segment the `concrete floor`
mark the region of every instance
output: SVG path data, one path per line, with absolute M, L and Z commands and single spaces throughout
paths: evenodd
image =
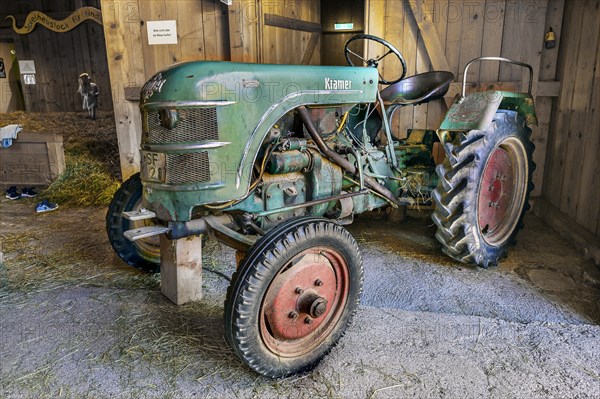
M 600 295 L 598 270 L 533 215 L 529 215 L 517 245 L 499 267 L 487 270 L 457 264 L 441 254 L 426 213 L 413 213 L 409 221 L 397 226 L 375 216 L 359 219 L 349 228 L 361 246 L 365 270 L 365 287 L 362 303 L 349 332 L 313 372 L 276 381 L 260 377 L 240 365 L 223 340 L 222 311 L 227 280 L 217 273 L 232 274 L 234 253 L 213 242 L 205 248 L 204 301 L 177 307 L 160 295 L 159 277 L 137 272 L 116 260 L 104 235 L 103 209 L 63 209 L 37 216 L 30 200 L 11 201 L 0 199 L 0 248 L 4 253 L 4 266 L 0 268 L 0 397 L 76 397 L 339 398 L 600 398 Z

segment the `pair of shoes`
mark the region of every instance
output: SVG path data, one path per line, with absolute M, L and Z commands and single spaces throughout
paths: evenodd
M 17 193 L 17 188 L 14 186 L 13 186 L 6 190 L 6 198 L 13 200 L 19 199 L 21 196 L 22 195 Z
M 33 198 L 37 196 L 37 192 L 34 191 L 33 187 L 28 187 L 30 188 L 24 188 L 21 192 L 21 196 L 24 197 Z
M 52 211 L 58 209 L 58 204 L 52 203 L 46 199 L 36 205 L 36 212 L 39 213 L 47 212 Z
M 6 191 L 6 198 L 11 199 L 9 200 L 14 200 L 18 199 L 22 197 L 34 198 L 37 194 L 32 187 L 23 189 L 20 194 L 16 192 L 18 191 L 17 190 L 16 186 L 12 186 L 7 190 Z

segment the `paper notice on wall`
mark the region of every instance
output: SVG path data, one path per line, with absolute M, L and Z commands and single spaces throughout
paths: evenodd
M 36 83 L 36 75 L 34 74 L 22 74 L 24 84 L 27 85 L 35 85 Z
M 149 45 L 172 44 L 177 44 L 177 29 L 176 20 L 166 20 L 162 21 L 147 21 L 148 43 Z
M 35 62 L 32 60 L 19 60 L 19 69 L 21 74 L 34 74 L 36 73 Z

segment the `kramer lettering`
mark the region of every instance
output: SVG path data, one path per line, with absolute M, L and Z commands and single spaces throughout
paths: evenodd
M 350 90 L 352 81 L 350 80 L 339 80 L 335 79 L 325 78 L 325 89 L 328 90 Z

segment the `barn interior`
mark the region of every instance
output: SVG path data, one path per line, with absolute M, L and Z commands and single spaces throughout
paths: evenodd
M 600 1 L 551 0 L 367 0 L 361 1 L 221 0 L 17 0 L 0 4 L 0 88 L 0 127 L 17 124 L 24 128 L 11 147 L 0 148 L 0 188 L 35 186 L 38 198 L 0 199 L 0 392 L 2 397 L 367 397 L 599 397 L 600 277 L 600 97 Z M 124 263 L 113 251 L 106 233 L 106 209 L 121 183 L 141 171 L 140 146 L 143 129 L 139 95 L 147 81 L 173 63 L 206 60 L 269 64 L 345 66 L 344 43 L 356 34 L 376 35 L 391 42 L 405 57 L 407 77 L 430 71 L 450 71 L 455 77 L 443 99 L 397 110 L 390 122 L 394 138 L 402 139 L 413 126 L 436 131 L 466 79 L 468 92 L 496 90 L 526 92 L 529 75 L 524 69 L 497 62 L 474 64 L 464 77 L 465 64 L 478 57 L 504 57 L 533 66 L 531 85 L 538 125 L 531 125 L 535 165 L 530 205 L 516 243 L 498 266 L 485 269 L 457 262 L 441 253 L 429 205 L 409 206 L 407 221 L 394 223 L 381 210 L 358 216 L 348 228 L 361 250 L 365 273 L 363 298 L 348 332 L 315 369 L 278 380 L 259 376 L 239 362 L 224 338 L 223 302 L 237 265 L 236 252 L 212 238 L 201 245 L 202 299 L 177 306 L 161 293 L 161 273 L 145 273 Z M 91 120 L 83 109 L 78 79 L 85 71 L 100 88 L 98 116 Z M 176 21 L 176 44 L 150 44 L 148 22 Z M 45 26 L 40 15 L 61 21 L 88 7 L 99 11 L 68 26 Z M 388 60 L 377 66 L 383 76 L 397 76 L 400 65 Z M 35 213 L 35 206 L 42 197 L 60 206 L 55 212 Z M 353 49 L 368 58 L 378 53 L 374 44 Z M 444 148 L 437 143 L 433 156 L 438 165 L 445 159 Z M 37 25 L 28 17 L 37 11 Z M 38 157 L 50 166 L 38 166 Z

